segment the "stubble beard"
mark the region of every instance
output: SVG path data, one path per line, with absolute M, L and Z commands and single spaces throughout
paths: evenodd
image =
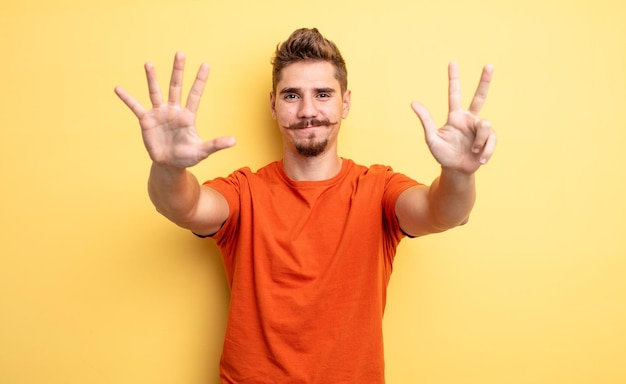
M 300 155 L 307 157 L 315 157 L 323 153 L 328 145 L 328 137 L 317 141 L 315 138 L 315 134 L 311 134 L 305 141 L 295 143 L 296 149 Z M 315 126 L 329 126 L 335 124 L 326 119 L 322 120 L 314 119 L 307 119 L 296 122 L 288 127 L 290 129 L 297 129 Z
M 296 149 L 300 155 L 307 157 L 316 157 L 324 152 L 328 144 L 328 139 L 324 139 L 319 141 L 314 141 L 314 137 L 310 137 L 308 141 L 304 143 L 300 142 L 295 145 Z

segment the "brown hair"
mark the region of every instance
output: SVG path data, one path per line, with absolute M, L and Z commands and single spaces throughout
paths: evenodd
M 302 28 L 294 31 L 287 40 L 277 46 L 274 57 L 271 62 L 273 66 L 272 81 L 274 93 L 280 78 L 280 74 L 283 68 L 293 63 L 303 61 L 327 61 L 334 65 L 335 69 L 335 78 L 339 81 L 342 94 L 347 90 L 347 71 L 345 62 L 337 46 L 331 41 L 327 39 L 315 28 Z

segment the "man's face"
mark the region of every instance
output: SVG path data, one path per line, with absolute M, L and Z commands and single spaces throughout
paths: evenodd
M 270 100 L 273 118 L 277 121 L 283 136 L 283 142 L 286 150 L 296 151 L 301 155 L 309 157 L 316 156 L 327 150 L 336 149 L 336 139 L 342 119 L 348 116 L 350 105 L 350 92 L 346 91 L 342 94 L 339 82 L 335 77 L 335 68 L 331 63 L 323 61 L 304 61 L 291 64 L 282 69 L 279 81 L 276 86 L 276 93 L 272 92 L 270 96 Z

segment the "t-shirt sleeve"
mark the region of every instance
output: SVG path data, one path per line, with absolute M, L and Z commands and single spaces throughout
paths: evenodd
M 234 172 L 227 177 L 221 177 L 204 182 L 203 185 L 214 189 L 224 196 L 229 206 L 229 216 L 220 229 L 214 234 L 209 236 L 216 240 L 218 244 L 226 239 L 229 235 L 232 236 L 235 232 L 237 228 L 240 215 L 241 190 L 246 188 L 246 173 L 250 172 L 248 168 L 243 168 Z
M 402 192 L 411 187 L 422 184 L 403 174 L 394 172 L 391 168 L 388 168 L 386 176 L 385 190 L 383 196 L 383 209 L 384 219 L 389 233 L 398 243 L 406 234 L 401 230 L 395 211 L 396 201 Z

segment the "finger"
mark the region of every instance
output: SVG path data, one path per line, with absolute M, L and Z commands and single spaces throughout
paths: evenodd
M 491 125 L 488 121 L 484 120 L 480 120 L 477 124 L 476 137 L 473 144 L 472 151 L 480 156 L 479 160 L 482 165 L 488 162 L 495 150 L 496 143 L 497 141 L 497 137 Z
M 218 151 L 224 149 L 234 146 L 236 144 L 236 140 L 233 137 L 227 136 L 225 137 L 221 137 L 211 140 L 207 141 L 202 144 L 201 150 L 203 158 L 207 157 L 213 153 Z
M 495 150 L 496 145 L 497 141 L 497 137 L 493 131 L 492 131 L 487 140 L 482 153 L 480 159 L 481 164 L 486 164 L 491 158 Z
M 474 125 L 475 135 L 474 140 L 472 144 L 472 153 L 478 154 L 482 152 L 488 139 L 492 132 L 491 124 L 486 120 L 476 119 Z
M 427 108 L 418 102 L 414 101 L 411 105 L 412 108 L 419 118 L 424 129 L 426 137 L 436 134 L 437 128 L 431 115 Z
M 457 62 L 450 62 L 448 67 L 449 87 L 449 112 L 460 110 L 462 101 L 461 98 L 461 89 Z
M 152 104 L 153 108 L 157 108 L 161 105 L 162 101 L 162 97 L 160 87 L 158 83 L 154 66 L 152 63 L 149 62 L 144 65 L 148 86 L 150 99 Z
M 146 110 L 140 103 L 121 87 L 117 86 L 114 90 L 116 94 L 127 106 L 135 115 L 137 118 L 141 118 L 146 112 Z
M 191 112 L 196 113 L 208 77 L 209 71 L 209 66 L 207 63 L 203 63 L 198 71 L 196 78 L 190 91 L 188 97 L 186 106 Z
M 486 100 L 488 92 L 494 69 L 492 65 L 486 65 L 483 69 L 480 81 L 473 98 L 469 110 L 469 111 L 477 116 Z
M 182 89 L 183 76 L 184 72 L 185 56 L 183 52 L 177 52 L 175 56 L 172 73 L 170 81 L 169 90 L 169 96 L 168 100 L 171 105 L 180 105 Z

